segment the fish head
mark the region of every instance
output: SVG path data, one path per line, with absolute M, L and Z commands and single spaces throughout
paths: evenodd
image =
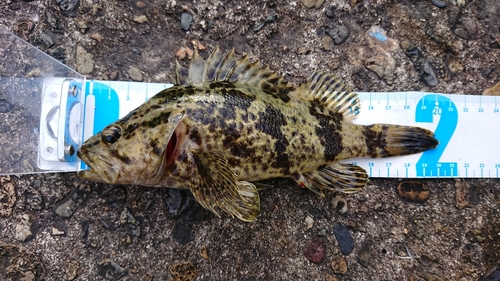
M 78 172 L 80 178 L 112 184 L 136 184 L 153 186 L 161 184 L 166 169 L 174 162 L 179 151 L 179 140 L 176 131 L 184 115 L 184 111 L 170 108 L 151 111 L 145 111 L 140 107 L 122 119 L 105 127 L 102 131 L 86 140 L 77 153 L 78 157 L 88 165 L 89 169 Z

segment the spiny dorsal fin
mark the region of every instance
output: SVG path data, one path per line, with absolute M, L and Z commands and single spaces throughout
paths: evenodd
M 294 91 L 290 93 L 290 96 L 295 99 L 308 102 L 314 102 L 318 105 L 322 106 L 321 110 L 323 114 L 341 114 L 346 119 L 351 121 L 359 114 L 361 105 L 357 93 L 353 92 L 349 87 L 344 84 L 337 78 L 330 74 L 322 72 L 314 72 L 303 84 Z
M 282 96 L 295 89 L 295 87 L 287 82 L 275 72 L 266 67 L 262 67 L 258 61 L 251 63 L 247 55 L 241 57 L 237 55 L 233 48 L 228 54 L 223 54 L 218 47 L 217 47 L 211 55 L 205 60 L 199 56 L 197 49 L 195 49 L 189 68 L 189 69 L 184 68 L 177 61 L 176 68 L 176 78 L 175 80 L 177 85 L 195 85 L 204 82 L 221 81 L 246 84 L 264 90 L 266 93 L 275 94 Z

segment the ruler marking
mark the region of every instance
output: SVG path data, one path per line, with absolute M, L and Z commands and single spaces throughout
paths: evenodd
M 386 107 L 387 110 L 391 109 L 390 116 L 397 116 L 390 118 L 399 118 L 399 116 L 406 118 L 413 116 L 411 112 L 420 111 L 429 110 L 435 107 L 442 109 L 442 113 L 452 111 L 445 116 L 449 115 L 454 111 L 458 111 L 455 114 L 459 116 L 459 122 L 457 128 L 464 129 L 468 129 L 470 125 L 463 125 L 468 121 L 477 124 L 483 122 L 490 122 L 491 106 L 494 106 L 494 121 L 500 119 L 500 108 L 497 102 L 497 97 L 484 97 L 486 106 L 482 104 L 483 96 L 465 96 L 434 93 L 412 92 L 396 92 L 392 93 L 362 93 L 359 98 L 364 105 L 368 104 L 371 107 L 367 111 L 367 116 L 373 116 L 381 113 L 376 110 L 386 111 L 382 107 L 385 97 Z M 398 166 L 404 162 L 408 161 L 409 165 L 417 165 L 417 160 L 405 160 L 398 162 L 399 160 L 394 161 L 396 171 L 393 175 L 389 165 L 386 171 L 388 177 L 399 176 L 408 178 L 413 177 L 459 177 L 464 175 L 467 179 L 469 176 L 468 168 L 463 167 L 464 162 L 473 161 L 468 158 L 463 158 L 457 161 L 459 157 L 453 152 L 457 141 L 455 140 L 464 134 L 457 130 L 457 136 L 451 135 L 454 143 L 450 142 L 450 151 L 446 146 L 445 151 L 450 153 L 440 154 L 446 159 L 432 158 L 432 162 L 428 158 L 422 159 L 418 166 Z M 145 86 L 145 92 L 135 92 L 136 82 L 124 82 L 118 83 L 106 81 L 109 85 L 109 89 L 102 89 L 101 95 L 108 95 L 108 100 L 115 89 L 119 95 L 119 99 L 133 99 L 137 97 L 147 100 L 163 89 L 169 88 L 167 83 L 163 84 L 147 83 L 147 85 L 140 85 L 143 90 Z M 477 167 L 472 169 L 471 176 L 500 178 L 499 167 L 495 167 L 494 174 L 489 167 L 487 172 L 481 167 L 480 173 L 476 173 Z M 376 159 L 369 168 L 370 177 L 376 177 L 374 168 L 377 164 L 378 176 L 381 176 L 383 166 L 385 166 L 384 162 Z M 414 119 L 407 122 L 413 126 L 429 127 L 432 130 L 437 125 L 439 118 L 427 125 L 421 121 L 413 123 Z M 95 93 L 99 93 L 99 88 L 94 87 L 93 80 L 90 80 L 89 88 L 94 88 Z M 468 113 L 479 112 L 485 109 L 489 112 L 478 116 Z M 412 109 L 403 111 L 393 110 L 392 105 L 398 106 L 398 108 L 407 109 Z M 484 161 L 484 165 L 494 165 L 484 159 L 478 159 Z M 443 165 L 442 167 L 435 167 L 435 161 Z M 405 167 L 400 176 L 399 174 L 399 169 Z M 446 119 L 440 123 L 452 122 Z M 440 141 L 447 137 L 440 135 Z M 446 103 L 444 98 L 447 98 L 448 108 L 446 108 Z M 460 106 L 462 104 L 462 110 L 457 110 Z M 426 163 L 426 167 L 419 166 Z M 409 168 L 412 168 L 411 175 Z M 378 104 L 378 108 L 373 107 Z M 490 135 L 485 132 L 485 136 Z M 140 95 L 146 95 L 141 98 Z M 460 114 L 466 114 L 461 117 Z M 465 123 L 461 122 L 466 119 Z M 119 93 L 119 90 L 124 91 Z M 454 167 L 457 167 L 456 172 Z M 127 91 L 126 96 L 124 92 Z M 399 121 L 394 119 L 395 122 Z

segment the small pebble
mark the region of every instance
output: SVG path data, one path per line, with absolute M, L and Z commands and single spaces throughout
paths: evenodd
M 412 234 L 417 238 L 421 240 L 425 243 L 425 242 L 427 238 L 427 232 L 426 227 L 423 222 L 417 221 L 412 224 L 411 229 Z
M 432 4 L 434 4 L 436 7 L 441 8 L 445 8 L 446 6 L 446 2 L 442 0 L 431 0 Z
M 93 55 L 87 52 L 82 46 L 78 45 L 76 51 L 76 59 L 77 69 L 79 73 L 84 74 L 89 74 L 93 72 L 94 68 L 94 64 Z
M 307 8 L 311 8 L 316 6 L 316 4 L 317 0 L 300 0 L 301 3 Z
M 64 16 L 69 17 L 75 17 L 78 9 L 80 5 L 80 0 L 55 0 L 55 2 L 59 7 L 59 8 Z
M 464 68 L 463 66 L 457 58 L 453 55 L 448 53 L 445 58 L 445 66 L 448 72 L 453 76 L 464 70 Z
M 66 261 L 65 265 L 65 269 L 67 280 L 72 281 L 70 280 L 74 280 L 77 277 L 78 271 L 80 268 L 80 266 L 78 262 L 76 261 Z
M 118 187 L 113 187 L 109 192 L 105 194 L 106 202 L 106 204 L 111 205 L 118 204 L 122 205 L 125 204 L 127 197 L 127 192 L 125 188 L 121 186 L 116 186 Z
M 102 35 L 99 33 L 92 33 L 90 37 L 95 40 L 99 42 L 102 42 L 103 38 L 104 39 Z
M 310 240 L 305 247 L 303 251 L 304 256 L 309 260 L 314 263 L 320 264 L 323 259 L 325 254 L 326 248 L 326 247 L 322 238 L 316 237 Z
M 330 7 L 326 9 L 325 13 L 327 17 L 333 19 L 335 16 L 335 8 L 332 4 L 331 6 L 328 6 Z
M 7 113 L 13 108 L 12 104 L 11 104 L 5 99 L 0 99 L 0 113 Z
M 326 219 L 332 216 L 330 214 L 329 211 L 325 208 L 320 208 L 312 207 L 307 211 L 316 219 L 322 219 L 322 218 Z
M 127 72 L 132 80 L 140 82 L 144 81 L 143 80 L 143 76 L 141 72 L 137 67 L 131 66 L 130 66 Z
M 135 16 L 133 19 L 133 21 L 141 24 L 148 21 L 147 17 L 144 15 L 138 15 L 140 16 Z
M 86 21 L 78 21 L 74 24 L 76 24 L 76 27 L 80 29 L 84 32 L 88 29 L 90 28 L 90 27 Z
M 206 260 L 210 260 L 208 253 L 208 251 L 206 245 L 204 245 L 200 248 L 200 252 L 199 253 L 202 258 Z
M 193 205 L 194 201 L 187 198 L 188 196 L 188 191 L 183 189 L 172 189 L 167 190 L 167 196 L 165 200 L 165 204 L 169 213 L 171 217 L 175 219 L 179 219 L 183 212 L 190 208 Z
M 107 221 L 103 219 L 99 219 L 99 221 L 104 228 L 108 230 L 114 230 L 114 226 L 113 228 Z
M 338 241 L 341 251 L 343 255 L 348 255 L 353 251 L 354 247 L 354 241 L 351 235 L 347 229 L 342 223 L 338 222 L 334 225 L 334 233 L 337 241 Z
M 57 29 L 58 27 L 58 20 L 56 16 L 52 13 L 48 11 L 46 11 L 45 14 L 45 19 L 46 21 L 52 28 Z
M 128 274 L 128 270 L 120 266 L 114 262 L 109 259 L 107 259 L 99 263 L 98 271 L 101 276 L 105 279 L 110 280 L 117 280 Z
M 202 51 L 206 50 L 206 48 L 200 41 L 196 40 L 192 40 L 191 43 L 194 45 L 192 46 L 196 48 L 200 51 Z
M 462 17 L 452 31 L 456 35 L 461 38 L 467 40 L 471 40 L 478 39 L 480 34 L 479 33 L 479 27 L 477 23 L 474 19 L 467 17 Z
M 484 77 L 489 77 L 496 69 L 495 67 L 492 67 L 488 68 L 482 71 L 481 74 Z
M 273 23 L 275 21 L 276 17 L 276 15 L 269 15 L 264 21 L 260 23 L 255 27 L 254 27 L 253 31 L 256 32 L 260 31 L 266 24 Z
M 168 269 L 171 273 L 172 281 L 192 281 L 196 279 L 197 275 L 197 271 L 193 264 L 189 262 L 182 262 L 174 264 L 173 264 L 168 267 Z
M 430 191 L 428 187 L 419 181 L 403 181 L 399 183 L 396 189 L 396 192 L 399 197 L 406 201 L 416 203 L 423 203 L 429 199 L 430 195 Z
M 364 64 L 366 68 L 376 73 L 379 78 L 383 79 L 388 85 L 392 85 L 394 78 L 394 74 L 396 67 L 396 60 L 388 53 L 381 53 L 369 58 L 368 58 Z
M 339 45 L 345 42 L 348 38 L 350 34 L 348 27 L 343 25 L 334 24 L 330 24 L 325 27 L 325 33 L 331 37 L 336 45 Z
M 337 256 L 332 259 L 331 266 L 332 270 L 337 274 L 346 274 L 348 270 L 347 262 L 346 261 L 344 257 L 340 256 Z
M 50 47 L 54 45 L 55 43 L 55 34 L 50 31 L 44 31 L 44 32 L 40 34 L 40 38 L 46 47 Z
M 140 9 L 141 9 L 147 6 L 146 5 L 144 2 L 140 1 L 135 1 L 134 4 L 134 6 Z
M 86 238 L 88 234 L 89 230 L 89 222 L 87 221 L 81 221 L 80 224 L 81 230 L 80 234 L 80 238 Z
M 183 245 L 188 243 L 194 240 L 194 237 L 191 231 L 192 231 L 192 225 L 189 223 L 178 221 L 177 221 L 173 228 L 171 232 L 171 236 L 179 243 Z
M 176 57 L 180 60 L 184 59 L 186 58 L 191 59 L 193 54 L 193 50 L 188 47 L 181 47 L 176 53 Z
M 28 238 L 32 237 L 33 234 L 31 230 L 32 223 L 30 220 L 30 216 L 27 214 L 23 214 L 21 220 L 21 222 L 16 225 L 15 232 L 15 239 L 21 242 L 25 242 Z
M 309 230 L 312 228 L 314 223 L 314 219 L 310 216 L 306 216 L 304 223 L 304 231 L 308 231 Z
M 327 36 L 323 36 L 321 43 L 322 48 L 326 51 L 332 51 L 333 49 L 333 39 L 331 37 Z
M 368 268 L 369 265 L 372 258 L 371 250 L 369 249 L 368 245 L 364 245 L 359 251 L 356 258 L 357 258 L 358 263 L 362 265 L 363 267 Z
M 438 80 L 436 76 L 432 66 L 428 60 L 424 56 L 420 50 L 407 41 L 403 41 L 400 45 L 405 52 L 407 56 L 413 64 L 416 70 L 420 77 L 420 80 L 427 84 L 428 86 L 433 87 L 438 85 Z
M 333 198 L 332 203 L 333 207 L 339 214 L 343 214 L 347 213 L 348 209 L 347 200 L 339 195 L 337 195 Z
M 86 199 L 88 195 L 88 191 L 78 188 L 69 193 L 65 198 L 58 202 L 54 205 L 53 210 L 59 216 L 67 218 L 71 217 L 81 203 Z
M 58 229 L 59 228 L 52 227 L 52 235 L 56 236 L 60 236 L 65 234 L 65 232 Z
M 317 228 L 317 233 L 316 235 L 320 237 L 326 237 L 328 233 L 328 228 L 326 226 L 322 225 L 318 225 Z
M 181 14 L 181 28 L 186 31 L 188 31 L 193 20 L 192 14 L 185 12 Z
M 482 94 L 484 95 L 493 96 L 500 96 L 500 82 L 497 83 L 497 84 L 492 87 L 488 88 L 489 89 L 484 90 Z M 0 113 L 1 111 L 1 109 L 0 109 Z M 1 103 L 1 99 L 0 102 Z M 0 106 L 0 107 L 1 108 L 1 105 Z

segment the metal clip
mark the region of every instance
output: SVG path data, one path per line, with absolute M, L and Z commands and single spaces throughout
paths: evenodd
M 83 101 L 82 83 L 74 79 L 62 78 L 48 78 L 43 82 L 42 107 L 40 126 L 40 139 L 38 155 L 38 164 L 40 169 L 47 170 L 68 170 L 69 167 L 75 167 L 79 161 L 75 153 L 81 144 L 82 133 Z

